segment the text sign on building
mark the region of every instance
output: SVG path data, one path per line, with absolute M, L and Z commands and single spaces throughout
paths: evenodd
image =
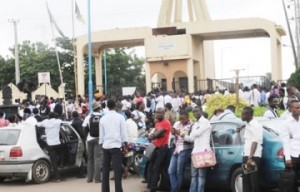
M 38 80 L 39 84 L 44 83 L 49 83 L 50 85 L 50 72 L 39 72 L 38 75 Z

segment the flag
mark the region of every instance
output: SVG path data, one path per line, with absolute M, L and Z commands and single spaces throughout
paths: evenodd
M 55 20 L 51 12 L 50 11 L 49 6 L 48 8 L 48 4 L 46 1 L 46 5 L 50 21 L 50 23 L 54 25 L 54 26 L 58 32 L 62 37 L 66 37 L 65 36 L 61 30 L 58 26 L 58 25 Z
M 83 23 L 84 25 L 85 22 L 83 17 L 80 12 L 79 8 L 75 0 L 75 12 L 77 19 Z

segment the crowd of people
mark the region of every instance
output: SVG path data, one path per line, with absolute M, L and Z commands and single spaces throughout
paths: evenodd
M 143 95 L 138 92 L 133 96 L 115 97 L 108 99 L 102 93 L 96 92 L 90 111 L 88 99 L 79 95 L 75 98 L 70 98 L 65 104 L 62 99 L 45 98 L 35 105 L 30 101 L 23 102 L 18 113 L 5 118 L 4 112 L 0 112 L 0 127 L 9 126 L 15 126 L 20 123 L 26 123 L 32 125 L 37 125 L 45 127 L 49 154 L 54 170 L 54 181 L 60 182 L 61 178 L 56 163 L 60 145 L 59 132 L 61 120 L 68 120 L 78 133 L 86 146 L 84 157 L 87 163 L 87 182 L 102 183 L 102 191 L 109 192 L 109 176 L 110 166 L 114 171 L 115 188 L 116 192 L 122 192 L 122 178 L 126 179 L 128 175 L 127 155 L 128 149 L 127 144 L 142 136 L 147 137 L 155 145 L 155 149 L 150 158 L 150 172 L 145 181 L 148 187 L 144 191 L 154 192 L 158 190 L 158 181 L 160 177 L 165 184 L 165 188 L 169 186 L 172 192 L 179 192 L 182 186 L 185 165 L 192 154 L 211 149 L 211 128 L 209 120 L 215 119 L 235 118 L 235 107 L 230 105 L 225 109 L 218 109 L 210 119 L 202 109 L 211 94 L 231 94 L 224 90 L 202 94 L 185 94 L 160 91 Z M 243 157 L 243 162 L 249 166 L 255 163 L 259 170 L 262 151 L 262 127 L 253 117 L 254 112 L 251 106 L 257 106 L 262 105 L 267 106 L 264 116 L 268 118 L 278 118 L 277 108 L 286 110 L 282 115 L 287 122 L 281 134 L 284 146 L 287 166 L 297 171 L 300 165 L 300 148 L 296 147 L 300 136 L 298 119 L 300 114 L 299 92 L 294 86 L 286 87 L 284 83 L 280 86 L 274 85 L 269 91 L 254 84 L 250 90 L 247 86 L 240 90 L 239 96 L 250 105 L 243 109 L 241 119 L 246 122 L 245 130 L 245 143 Z M 204 191 L 207 168 L 195 168 L 192 164 L 191 171 L 191 177 L 190 192 L 199 192 Z M 261 191 L 258 183 L 259 171 L 254 173 L 243 177 L 243 183 L 244 191 Z M 173 150 L 171 158 L 168 162 L 168 152 L 171 147 Z M 195 119 L 191 120 L 188 112 L 192 112 Z

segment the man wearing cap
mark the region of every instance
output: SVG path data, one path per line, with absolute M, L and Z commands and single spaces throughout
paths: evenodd
M 88 154 L 87 171 L 87 182 L 89 183 L 93 182 L 94 179 L 96 184 L 101 182 L 101 172 L 103 160 L 103 152 L 102 148 L 99 144 L 99 137 L 92 137 L 89 130 L 90 126 L 90 119 L 92 115 L 98 115 L 102 116 L 102 115 L 100 111 L 101 109 L 101 105 L 97 102 L 93 102 L 92 105 L 93 112 L 86 116 L 82 125 L 84 130 L 87 130 L 87 150 Z

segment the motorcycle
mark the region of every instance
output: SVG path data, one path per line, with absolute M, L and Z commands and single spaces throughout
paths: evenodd
M 142 161 L 144 153 L 146 147 L 149 142 L 147 138 L 145 137 L 139 137 L 141 138 L 137 138 L 135 142 L 128 143 L 128 147 L 127 160 L 128 170 L 131 174 L 135 174 L 139 175 L 139 166 Z

